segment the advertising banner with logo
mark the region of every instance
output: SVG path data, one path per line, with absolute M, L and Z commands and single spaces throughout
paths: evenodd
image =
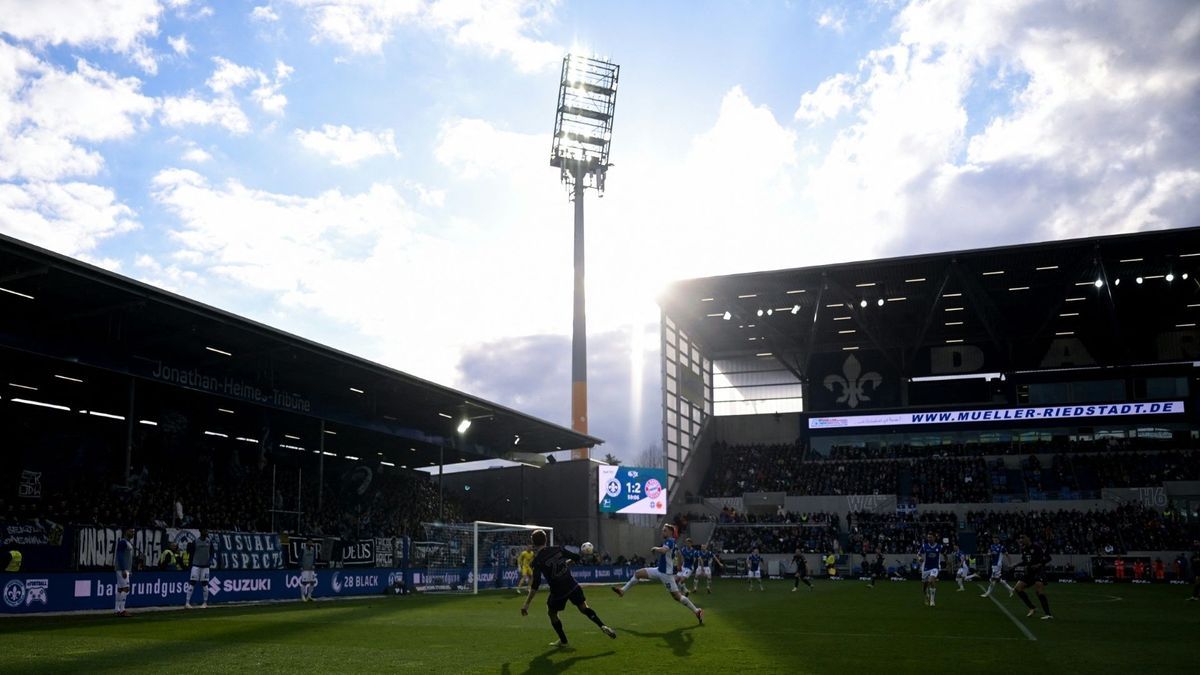
M 75 530 L 75 552 L 77 568 L 82 570 L 95 569 L 113 569 L 116 542 L 122 537 L 122 530 L 118 528 L 90 527 L 82 527 Z M 147 566 L 156 565 L 164 547 L 164 531 L 153 528 L 137 528 L 133 542 L 136 557 L 142 558 Z
M 284 567 L 284 556 L 278 534 L 265 533 L 219 532 L 214 534 L 216 545 L 215 550 L 217 567 L 224 570 L 233 569 L 280 569 Z
M 1185 413 L 1185 401 L 1174 401 L 1054 406 L 1046 406 L 926 412 L 926 411 L 854 416 L 813 416 L 808 419 L 808 429 L 854 428 L 892 426 L 933 425 L 958 423 L 1001 422 L 1035 420 L 1053 420 L 1077 418 L 1110 418 L 1143 415 L 1179 415 Z
M 598 500 L 600 513 L 652 514 L 665 514 L 667 498 L 667 478 L 666 469 L 600 465 L 598 469 Z
M 424 568 L 405 572 L 406 582 L 418 591 L 429 592 L 461 590 L 472 586 L 474 581 L 473 570 L 467 566 L 457 568 Z M 572 573 L 575 579 L 581 583 L 612 583 L 626 580 L 637 570 L 631 566 L 572 566 Z M 481 569 L 479 575 L 479 589 L 498 588 L 514 588 L 519 580 L 519 570 L 510 566 L 503 566 L 498 569 L 489 566 Z M 497 573 L 501 579 L 497 584 Z
M 375 539 L 360 539 L 340 542 L 343 566 L 375 566 Z
M 0 575 L 0 613 L 27 613 L 56 611 L 113 610 L 115 597 L 115 578 L 111 572 L 91 573 L 29 574 Z M 216 570 L 210 578 L 208 603 L 212 604 L 249 601 L 271 601 L 299 599 L 299 570 L 224 571 Z M 315 598 L 380 594 L 396 579 L 397 571 L 388 569 L 362 568 L 353 570 L 318 571 Z M 141 607 L 183 605 L 188 576 L 186 572 L 133 572 L 127 606 L 131 611 Z

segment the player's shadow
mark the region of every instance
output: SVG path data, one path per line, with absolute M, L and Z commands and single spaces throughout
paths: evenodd
M 550 658 L 555 654 L 571 654 L 557 647 L 554 647 L 531 660 L 524 675 L 533 675 L 545 673 L 560 673 L 565 672 L 582 662 L 614 655 L 615 651 L 611 650 L 603 653 L 587 655 L 588 656 L 573 655 L 568 658 L 555 661 Z M 513 672 L 509 663 L 504 663 L 501 670 L 501 675 L 509 675 Z
M 662 638 L 668 647 L 672 649 L 675 656 L 688 656 L 694 640 L 692 633 L 696 626 L 677 628 L 671 631 L 659 633 L 634 631 L 630 629 L 623 629 L 623 632 L 642 638 Z

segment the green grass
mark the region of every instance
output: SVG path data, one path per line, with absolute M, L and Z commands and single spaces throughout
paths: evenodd
M 791 582 L 767 581 L 767 592 L 748 592 L 743 581 L 721 581 L 711 595 L 694 595 L 707 612 L 704 627 L 656 585 L 643 583 L 622 600 L 601 586 L 587 588 L 592 607 L 619 632 L 617 641 L 609 640 L 571 606 L 561 615 L 573 647 L 567 652 L 548 647 L 554 636 L 545 615 L 543 590 L 527 618 L 519 616 L 521 598 L 512 592 L 490 592 L 475 596 L 418 596 L 264 606 L 216 607 L 203 611 L 144 612 L 126 620 L 105 616 L 29 617 L 0 619 L 0 672 L 186 671 L 237 672 L 623 673 L 690 668 L 713 674 L 740 672 L 815 673 L 1007 673 L 1103 673 L 1194 672 L 1197 663 L 1193 639 L 1200 620 L 1200 603 L 1186 602 L 1189 586 L 1053 585 L 1048 590 L 1056 620 L 1025 619 L 1023 606 L 1001 589 L 998 599 L 1037 640 L 1031 640 L 991 600 L 979 598 L 979 588 L 969 584 L 967 592 L 955 592 L 953 583 L 941 583 L 937 608 L 924 607 L 917 583 L 882 583 L 873 591 L 858 581 L 816 582 L 816 591 L 790 592 Z

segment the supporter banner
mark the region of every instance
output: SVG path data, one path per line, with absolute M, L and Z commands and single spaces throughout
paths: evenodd
M 342 564 L 346 566 L 368 566 L 375 565 L 375 539 L 362 539 L 353 541 L 345 541 L 341 542 Z
M 1076 418 L 1101 418 L 1143 415 L 1183 414 L 1185 410 L 1185 401 L 1130 403 L 978 409 L 962 411 L 912 412 L 869 415 L 826 417 L 809 417 L 808 429 L 825 429 L 894 426 L 931 425 L 959 423 L 1065 419 Z
M 1166 508 L 1169 502 L 1168 496 L 1164 487 L 1125 488 L 1102 488 L 1101 497 L 1107 501 L 1114 501 L 1122 503 L 1138 503 L 1151 509 L 1158 510 Z
M 221 532 L 215 533 L 216 543 L 216 567 L 223 570 L 236 569 L 251 569 L 255 570 L 280 569 L 284 567 L 284 557 L 278 534 L 264 533 L 242 533 Z
M 195 529 L 165 528 L 166 544 L 177 543 L 181 552 L 186 550 L 188 545 L 196 541 L 199 537 L 199 531 Z
M 79 569 L 113 568 L 115 547 L 122 535 L 122 530 L 118 528 L 83 527 L 76 530 L 75 539 L 76 564 Z M 156 565 L 163 549 L 163 532 L 157 529 L 142 528 L 135 530 L 134 540 L 135 560 L 141 558 L 147 566 Z
M 110 572 L 92 573 L 34 574 L 3 575 L 0 579 L 0 614 L 56 611 L 113 610 L 115 598 L 115 576 Z M 209 603 L 299 599 L 299 570 L 217 571 L 212 572 L 209 582 Z M 318 571 L 315 598 L 380 594 L 399 577 L 396 570 L 365 568 L 353 570 Z M 183 605 L 188 576 L 186 572 L 135 571 L 131 576 L 131 592 L 126 605 L 131 610 L 148 606 Z
M 391 538 L 375 538 L 375 554 L 374 565 L 377 567 L 391 567 L 395 566 L 395 561 L 396 541 Z
M 51 545 L 51 532 L 39 522 L 0 524 L 0 547 L 21 546 L 40 546 Z M 62 530 L 58 527 L 55 545 L 61 543 Z
M 18 497 L 25 498 L 40 499 L 42 495 L 41 477 L 43 473 L 26 469 L 22 471 L 18 492 Z

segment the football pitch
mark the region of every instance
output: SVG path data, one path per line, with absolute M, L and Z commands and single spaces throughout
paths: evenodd
M 703 627 L 659 586 L 643 583 L 621 599 L 604 587 L 587 587 L 589 602 L 603 620 L 617 630 L 618 638 L 611 641 L 570 605 L 561 616 L 572 646 L 565 650 L 549 647 L 555 637 L 545 614 L 545 591 L 539 593 L 528 617 L 519 616 L 522 595 L 494 590 L 477 596 L 428 595 L 178 611 L 145 611 L 124 619 L 107 616 L 20 617 L 0 619 L 0 670 L 6 673 L 125 671 L 512 673 L 623 673 L 686 668 L 708 673 L 939 673 L 1109 673 L 1194 672 L 1198 662 L 1193 642 L 1200 622 L 1200 603 L 1186 601 L 1188 586 L 1053 585 L 1048 589 L 1056 619 L 1025 618 L 1025 607 L 1000 587 L 996 602 L 980 597 L 981 587 L 971 583 L 963 593 L 943 581 L 934 608 L 924 607 L 918 582 L 882 582 L 873 591 L 860 581 L 815 581 L 815 590 L 791 592 L 791 581 L 766 581 L 766 592 L 748 592 L 744 581 L 717 581 L 712 594 L 693 595 L 706 614 Z

